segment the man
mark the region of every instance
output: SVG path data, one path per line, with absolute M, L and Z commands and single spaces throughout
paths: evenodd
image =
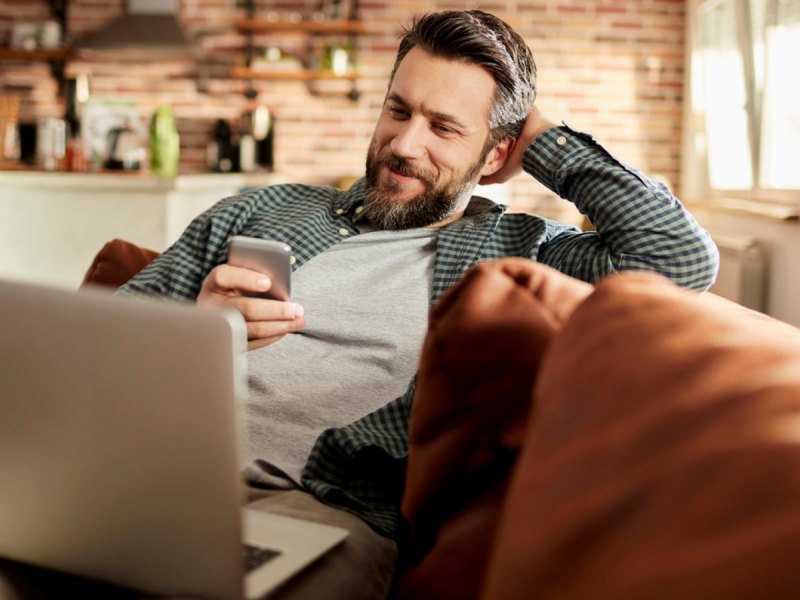
M 621 269 L 653 269 L 688 287 L 704 289 L 714 280 L 718 255 L 709 237 L 665 187 L 620 164 L 588 136 L 550 122 L 534 107 L 536 70 L 532 56 L 523 39 L 499 19 L 480 11 L 447 11 L 421 17 L 403 37 L 383 107 L 368 151 L 366 176 L 347 191 L 300 185 L 274 186 L 224 200 L 195 220 L 178 242 L 123 288 L 122 292 L 194 299 L 201 305 L 234 307 L 243 314 L 248 325 L 250 394 L 246 409 L 248 430 L 246 480 L 256 488 L 287 491 L 265 493 L 321 520 L 353 518 L 352 529 L 367 523 L 358 540 L 374 537 L 361 548 L 384 561 L 391 561 L 407 450 L 406 426 L 414 390 L 413 380 L 430 306 L 476 262 L 506 256 L 523 256 L 542 262 L 589 283 Z M 598 232 L 585 232 L 528 214 L 504 214 L 504 207 L 471 195 L 477 184 L 504 182 L 522 170 L 572 202 L 594 223 Z M 226 240 L 237 234 L 288 242 L 295 258 L 292 302 L 251 298 L 244 293 L 268 289 L 271 283 L 265 275 L 226 264 Z M 384 581 L 363 597 L 385 594 Z M 342 597 L 358 597 L 351 589 Z

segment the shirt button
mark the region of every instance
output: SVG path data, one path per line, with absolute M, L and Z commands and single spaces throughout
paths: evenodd
M 290 258 L 290 264 L 293 265 L 296 263 L 297 259 L 295 255 L 292 255 Z
M 349 231 L 347 229 L 343 228 L 342 228 L 338 231 L 341 236 L 345 236 L 349 235 Z
M 336 214 L 339 215 L 341 215 L 345 213 L 344 209 L 340 208 L 336 210 Z
M 556 143 L 560 146 L 564 146 L 567 142 L 567 141 L 566 137 L 562 135 L 563 136 L 560 136 L 556 139 Z
M 358 214 L 359 214 L 364 211 L 364 207 L 362 206 L 358 206 L 357 208 L 356 206 L 355 213 Z

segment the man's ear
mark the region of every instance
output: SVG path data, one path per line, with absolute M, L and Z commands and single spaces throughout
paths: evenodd
M 516 142 L 515 138 L 509 136 L 499 142 L 489 153 L 480 174 L 482 178 L 490 176 L 500 170 L 505 164 L 512 152 Z

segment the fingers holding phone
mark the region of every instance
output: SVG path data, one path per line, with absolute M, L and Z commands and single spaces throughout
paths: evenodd
M 228 262 L 214 268 L 205 279 L 197 300 L 199 304 L 235 307 L 243 316 L 247 324 L 249 349 L 263 346 L 276 341 L 288 333 L 300 330 L 305 325 L 302 306 L 289 301 L 291 265 L 291 252 L 287 245 L 275 242 L 238 236 L 230 239 Z
M 265 290 L 243 290 L 244 295 L 250 295 L 278 300 L 286 301 L 290 300 L 291 286 L 291 249 L 287 244 L 275 241 L 241 236 L 233 236 L 228 243 L 228 264 L 260 273 L 267 276 L 270 280 L 269 288 Z
M 203 283 L 198 299 L 212 295 L 221 295 L 227 297 L 239 297 L 243 296 L 252 297 L 265 293 L 269 290 L 272 284 L 269 276 L 247 269 L 239 267 L 235 267 L 225 263 L 214 268 L 207 276 Z
M 261 298 L 244 297 L 239 309 L 246 321 L 248 340 L 248 349 L 252 350 L 276 342 L 287 334 L 301 330 L 305 324 L 303 308 L 298 304 Z

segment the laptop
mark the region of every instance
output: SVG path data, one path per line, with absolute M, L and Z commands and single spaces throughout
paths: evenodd
M 0 483 L 0 557 L 132 588 L 150 594 L 210 599 L 261 598 L 342 541 L 348 533 L 343 529 L 270 514 L 256 503 L 242 507 L 244 485 L 240 479 L 238 404 L 246 390 L 244 321 L 237 313 L 211 310 L 164 300 L 129 298 L 94 289 L 75 291 L 0 279 Z M 264 564 L 245 574 L 243 544 L 263 549 Z

